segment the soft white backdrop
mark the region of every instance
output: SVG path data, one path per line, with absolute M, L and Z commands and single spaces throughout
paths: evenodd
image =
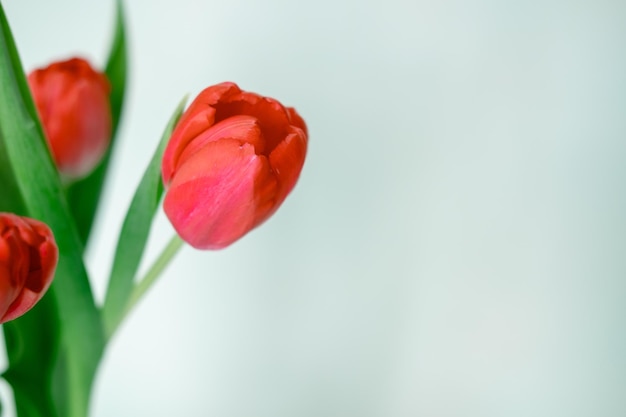
M 92 416 L 413 417 L 626 416 L 626 54 L 626 3 L 618 1 L 370 0 L 265 1 L 129 0 L 127 4 L 131 72 L 127 101 L 113 175 L 87 262 L 97 297 L 102 299 L 114 245 L 125 209 L 169 115 L 183 95 L 224 80 L 236 81 L 242 88 L 273 96 L 301 111 L 310 128 L 310 151 L 299 185 L 275 217 L 228 249 L 210 254 L 185 248 L 111 344 L 95 386 Z M 26 70 L 78 53 L 102 66 L 107 54 L 114 2 L 3 0 Z M 173 232 L 162 215 L 157 221 L 147 257 L 152 258 Z

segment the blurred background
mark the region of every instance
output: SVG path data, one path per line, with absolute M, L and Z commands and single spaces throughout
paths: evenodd
M 228 80 L 297 108 L 311 130 L 308 158 L 297 188 L 274 217 L 231 247 L 219 252 L 201 252 L 185 247 L 110 345 L 96 383 L 92 405 L 93 416 L 413 417 L 626 416 L 626 108 L 626 2 L 611 0 L 508 0 L 267 1 L 130 0 L 126 2 L 131 72 L 115 165 L 87 261 L 97 299 L 102 299 L 119 228 L 129 201 L 170 114 L 184 94 L 196 95 L 205 86 Z M 26 71 L 78 54 L 103 67 L 112 33 L 114 2 L 3 0 Z M 163 215 L 157 217 L 144 269 L 174 233 Z

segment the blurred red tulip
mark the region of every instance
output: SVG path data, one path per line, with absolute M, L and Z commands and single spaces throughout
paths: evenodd
M 58 250 L 52 233 L 48 226 L 42 222 L 8 213 L 0 213 L 0 323 L 12 320 L 22 315 L 35 305 L 43 296 L 52 282 L 58 259 Z
M 162 163 L 162 173 L 167 192 L 163 208 L 181 238 L 197 249 L 218 249 L 226 247 L 269 218 L 279 207 L 296 184 L 305 159 L 308 139 L 306 124 L 293 108 L 285 107 L 276 100 L 240 90 L 235 83 L 224 83 L 206 88 L 191 104 L 181 118 L 165 151 Z
M 104 155 L 110 143 L 112 124 L 109 100 L 110 87 L 105 75 L 94 70 L 86 60 L 78 58 L 54 63 L 45 68 L 33 71 L 27 78 L 54 159 L 60 172 L 67 178 L 78 179 L 87 175 L 95 168 Z

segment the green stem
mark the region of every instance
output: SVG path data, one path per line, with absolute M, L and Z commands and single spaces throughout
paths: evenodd
M 156 280 L 161 274 L 178 251 L 183 245 L 183 241 L 176 233 L 172 238 L 143 278 L 139 282 L 135 287 L 132 293 L 124 316 L 128 314 L 143 297 L 149 288 L 154 284 Z

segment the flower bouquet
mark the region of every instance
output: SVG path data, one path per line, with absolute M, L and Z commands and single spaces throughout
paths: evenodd
M 118 0 L 113 42 L 106 66 L 102 72 L 80 57 L 59 61 L 25 75 L 5 12 L 0 3 L 0 321 L 3 327 L 8 367 L 2 375 L 11 385 L 18 417 L 83 417 L 88 415 L 92 384 L 107 345 L 126 316 L 149 289 L 184 242 L 198 249 L 223 249 L 269 218 L 281 205 L 296 183 L 306 156 L 308 138 L 306 125 L 295 109 L 284 106 L 277 100 L 242 90 L 230 81 L 205 88 L 184 111 L 185 99 L 178 105 L 166 127 L 133 197 L 121 227 L 103 305 L 96 305 L 83 261 L 109 168 L 124 103 L 127 63 L 123 6 Z M 143 278 L 136 276 L 148 240 L 152 221 L 161 204 L 176 233 Z

